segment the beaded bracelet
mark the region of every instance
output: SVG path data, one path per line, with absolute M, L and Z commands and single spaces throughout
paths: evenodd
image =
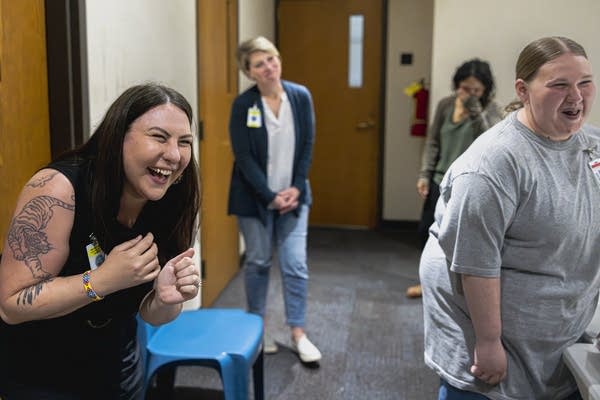
M 91 270 L 87 270 L 89 271 L 84 272 L 82 280 L 83 280 L 83 285 L 86 292 L 87 296 L 95 301 L 99 301 L 103 299 L 103 297 L 99 296 L 93 289 L 90 282 L 90 275 Z

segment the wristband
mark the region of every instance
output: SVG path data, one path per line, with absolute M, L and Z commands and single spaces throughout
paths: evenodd
M 95 301 L 99 301 L 103 299 L 103 297 L 99 296 L 93 289 L 90 282 L 90 275 L 91 270 L 87 270 L 89 271 L 84 272 L 82 279 L 85 292 L 86 292 L 87 296 Z

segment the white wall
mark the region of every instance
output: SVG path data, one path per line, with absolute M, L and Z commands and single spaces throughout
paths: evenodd
M 246 40 L 260 35 L 265 37 L 275 44 L 275 0 L 239 0 L 238 7 L 239 22 L 238 29 L 238 37 L 240 43 Z M 240 93 L 242 92 L 253 84 L 244 74 L 240 72 L 239 89 Z
M 424 137 L 410 137 L 411 118 L 414 113 L 414 100 L 403 93 L 404 89 L 413 82 L 423 79 L 430 81 L 431 50 L 433 19 L 433 0 L 422 0 L 418 2 L 411 0 L 388 0 L 387 62 L 385 104 L 386 111 L 385 120 L 384 149 L 382 153 L 384 158 L 383 185 L 383 204 L 382 217 L 386 220 L 419 220 L 422 203 L 416 191 L 416 183 L 424 141 Z M 413 65 L 400 65 L 400 53 L 413 53 Z
M 505 0 L 501 2 L 474 0 L 435 0 L 434 21 L 432 79 L 432 105 L 449 93 L 450 76 L 458 65 L 468 58 L 478 56 L 489 61 L 492 67 L 498 87 L 496 98 L 503 106 L 514 99 L 514 69 L 519 52 L 531 41 L 546 36 L 567 36 L 583 45 L 593 65 L 600 69 L 600 44 L 597 40 L 600 35 L 600 0 L 573 0 L 569 1 L 557 0 Z M 596 124 L 600 123 L 600 111 L 597 105 L 590 116 L 590 122 Z
M 195 0 L 126 0 L 86 0 L 87 26 L 87 44 L 91 127 L 96 126 L 113 100 L 124 90 L 132 85 L 149 81 L 156 81 L 172 87 L 181 92 L 197 111 L 196 24 Z
M 195 1 L 189 0 L 97 0 L 86 0 L 87 43 L 90 108 L 90 124 L 93 129 L 97 126 L 110 104 L 127 88 L 133 85 L 150 81 L 158 82 L 174 88 L 183 94 L 191 104 L 197 121 L 197 106 L 196 15 Z M 186 308 L 197 308 L 200 303 L 200 296 L 184 304 Z M 199 266 L 200 256 L 199 240 L 196 244 L 196 261 Z

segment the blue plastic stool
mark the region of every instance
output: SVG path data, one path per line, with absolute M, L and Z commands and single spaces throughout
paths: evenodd
M 253 370 L 254 392 L 254 400 L 264 400 L 263 354 L 262 349 L 263 323 L 260 317 L 240 309 L 217 309 L 207 308 L 198 310 L 184 311 L 173 321 L 158 327 L 151 326 L 138 317 L 138 334 L 141 348 L 146 350 L 143 354 L 145 365 L 145 386 L 146 392 L 152 377 L 162 366 L 193 365 L 209 366 L 218 370 L 222 380 L 225 400 L 248 400 L 248 378 L 251 366 Z

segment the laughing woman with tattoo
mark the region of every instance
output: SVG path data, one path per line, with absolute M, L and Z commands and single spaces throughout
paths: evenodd
M 183 96 L 172 89 L 152 83 L 129 88 L 112 104 L 95 132 L 85 144 L 54 161 L 34 175 L 21 192 L 7 236 L 0 267 L 0 397 L 10 399 L 141 399 L 143 374 L 136 334 L 136 312 L 148 323 L 158 325 L 173 320 L 181 311 L 183 302 L 198 295 L 199 271 L 193 260 L 191 245 L 196 226 L 199 190 L 197 169 L 192 152 L 192 109 Z

